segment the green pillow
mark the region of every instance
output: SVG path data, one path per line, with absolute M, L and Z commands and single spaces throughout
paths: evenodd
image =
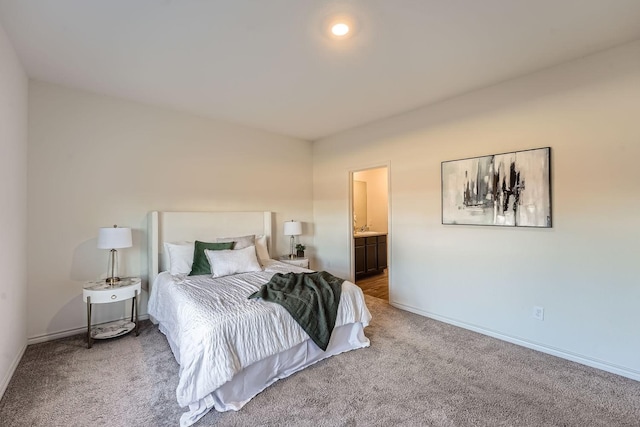
M 233 249 L 234 242 L 215 243 L 195 241 L 195 246 L 192 269 L 188 276 L 203 275 L 211 275 L 211 267 L 204 251 L 205 249 L 212 250 L 224 250 Z

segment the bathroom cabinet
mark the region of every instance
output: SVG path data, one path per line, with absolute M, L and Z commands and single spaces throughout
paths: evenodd
M 355 275 L 356 279 L 371 274 L 377 274 L 382 272 L 387 266 L 387 234 L 373 235 L 375 236 L 360 237 L 354 236 Z

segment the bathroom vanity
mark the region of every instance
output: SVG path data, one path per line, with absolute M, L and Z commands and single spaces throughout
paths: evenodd
M 382 273 L 387 266 L 387 234 L 370 231 L 358 232 L 354 234 L 355 270 L 355 278 L 357 279 L 372 274 Z

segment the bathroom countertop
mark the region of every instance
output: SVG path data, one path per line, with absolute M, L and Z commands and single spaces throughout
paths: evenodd
M 389 234 L 385 232 L 371 231 L 365 231 L 363 232 L 355 232 L 353 236 L 354 238 L 367 237 L 386 235 Z

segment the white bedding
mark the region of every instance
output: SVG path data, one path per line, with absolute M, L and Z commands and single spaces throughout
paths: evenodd
M 247 273 L 213 279 L 209 276 L 172 276 L 166 272 L 160 274 L 154 283 L 149 301 L 149 312 L 153 319 L 160 324 L 160 330 L 165 333 L 180 367 L 177 399 L 180 406 L 201 407 L 205 398 L 211 399 L 210 394 L 229 381 L 244 369 L 258 362 L 293 348 L 310 339 L 282 306 L 247 297 L 270 279 L 277 272 L 303 272 L 308 270 L 275 261 L 267 261 L 262 272 Z M 371 316 L 364 302 L 362 290 L 347 280 L 343 285 L 335 327 L 357 323 L 364 327 L 369 324 Z M 362 335 L 361 341 L 350 348 L 368 347 L 368 340 Z M 333 354 L 350 349 L 344 347 Z

